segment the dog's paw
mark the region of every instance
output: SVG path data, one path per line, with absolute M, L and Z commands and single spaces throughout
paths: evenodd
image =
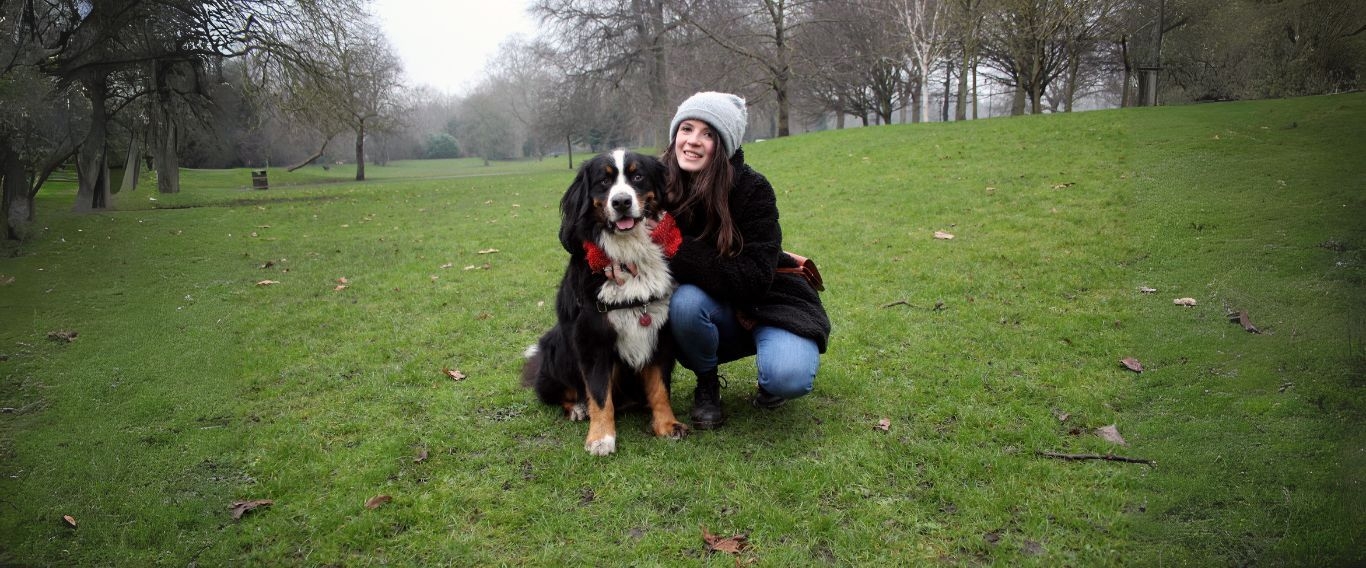
M 671 439 L 681 439 L 687 436 L 690 429 L 688 425 L 674 420 L 673 422 L 654 426 L 654 432 L 656 436 Z
M 587 404 L 583 402 L 576 403 L 568 410 L 567 417 L 570 421 L 580 421 L 587 420 L 589 416 Z
M 585 443 L 585 450 L 592 455 L 599 456 L 605 456 L 615 452 L 615 437 L 609 435 L 597 440 L 587 440 Z

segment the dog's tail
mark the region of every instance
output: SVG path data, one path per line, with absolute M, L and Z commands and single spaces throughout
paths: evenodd
M 530 388 L 535 386 L 541 368 L 544 355 L 539 344 L 532 344 L 524 351 L 523 355 L 526 360 L 522 371 L 521 382 L 522 387 Z

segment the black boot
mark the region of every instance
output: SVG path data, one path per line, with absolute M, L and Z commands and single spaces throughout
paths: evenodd
M 694 406 L 690 415 L 693 428 L 701 430 L 713 429 L 722 425 L 726 419 L 721 403 L 720 394 L 720 382 L 716 369 L 709 372 L 697 374 L 697 384 L 694 394 Z

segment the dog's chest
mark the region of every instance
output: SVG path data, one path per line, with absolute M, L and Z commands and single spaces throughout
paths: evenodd
M 627 364 L 638 370 L 651 360 L 658 342 L 658 334 L 668 320 L 668 303 L 675 285 L 667 264 L 659 247 L 646 238 L 604 238 L 600 244 L 609 257 L 620 264 L 630 264 L 636 267 L 634 275 L 622 269 L 619 274 L 626 280 L 621 284 L 609 281 L 598 290 L 598 299 L 605 307 L 644 303 L 644 305 L 608 310 L 606 316 L 617 334 L 617 352 Z

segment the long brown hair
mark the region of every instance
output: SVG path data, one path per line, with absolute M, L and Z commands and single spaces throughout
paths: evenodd
M 723 257 L 737 256 L 743 246 L 743 237 L 735 228 L 729 206 L 729 198 L 734 178 L 734 168 L 726 157 L 726 150 L 718 135 L 713 151 L 713 155 L 705 168 L 695 173 L 686 172 L 679 167 L 674 142 L 670 142 L 661 159 L 666 167 L 666 195 L 672 214 L 676 216 L 681 224 L 686 225 L 701 221 L 705 224 L 701 238 L 713 238 L 717 249 Z

